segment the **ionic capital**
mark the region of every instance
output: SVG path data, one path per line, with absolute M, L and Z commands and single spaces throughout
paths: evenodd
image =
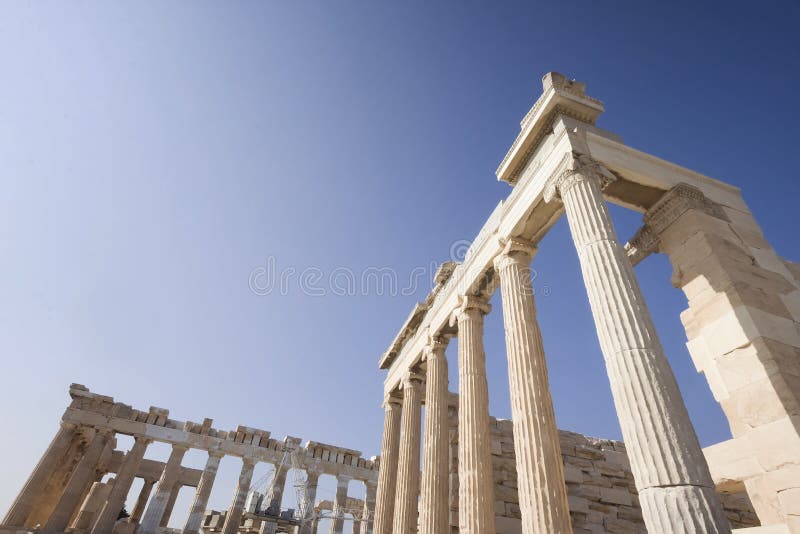
M 421 375 L 412 371 L 407 371 L 402 378 L 402 385 L 404 390 L 414 388 L 420 388 L 424 382 L 424 377 Z
M 644 224 L 626 244 L 625 249 L 632 264 L 636 265 L 650 254 L 659 251 L 661 234 L 689 210 L 696 210 L 725 221 L 730 221 L 721 206 L 707 198 L 700 189 L 685 183 L 679 183 L 664 194 L 644 215 Z
M 469 295 L 459 295 L 459 304 L 450 316 L 450 325 L 455 326 L 459 322 L 472 317 L 481 317 L 487 314 L 491 311 L 491 306 L 486 298 L 481 296 Z
M 519 237 L 513 237 L 506 239 L 500 239 L 499 241 L 503 249 L 493 260 L 495 270 L 499 272 L 503 270 L 512 264 L 521 263 L 528 267 L 537 250 L 537 248 L 534 243 Z
M 544 200 L 549 203 L 556 197 L 560 197 L 573 186 L 578 183 L 589 180 L 595 180 L 601 189 L 618 179 L 611 171 L 601 164 L 587 155 L 570 152 L 564 156 L 554 172 L 547 180 L 544 189 Z
M 428 338 L 428 342 L 423 350 L 422 361 L 426 361 L 432 359 L 445 357 L 445 351 L 448 345 L 448 338 L 440 334 L 435 335 L 430 335 Z
M 402 405 L 402 400 L 397 394 L 393 392 L 385 396 L 384 401 L 382 405 L 387 412 L 392 410 L 399 409 Z
M 249 468 L 254 467 L 257 462 L 258 464 L 258 460 L 254 458 L 250 457 L 242 457 L 243 465 Z

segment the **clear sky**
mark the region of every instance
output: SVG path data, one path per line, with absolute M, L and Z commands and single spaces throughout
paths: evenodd
M 212 417 L 220 430 L 244 424 L 378 454 L 380 448 L 382 379 L 376 363 L 413 307 L 430 289 L 430 265 L 449 259 L 451 244 L 473 238 L 509 186 L 496 181 L 494 170 L 518 132 L 520 120 L 541 92 L 540 76 L 553 69 L 588 83 L 588 93 L 605 101 L 606 111 L 597 124 L 622 136 L 628 144 L 743 188 L 745 198 L 779 254 L 800 261 L 796 232 L 799 57 L 798 2 L 700 2 L 283 2 L 2 2 L 0 8 L 0 348 L 3 361 L 0 515 L 6 509 L 57 428 L 71 381 L 139 408 L 163 406 L 180 420 Z M 620 435 L 573 245 L 563 219 L 543 242 L 534 264 L 537 287 L 548 289 L 538 303 L 559 427 L 611 439 Z M 689 358 L 678 314 L 687 305 L 683 294 L 669 285 L 670 269 L 665 257 L 652 257 L 636 269 L 704 446 L 730 437 L 722 413 Z M 418 267 L 427 271 L 411 294 L 335 295 L 323 279 L 324 297 L 306 293 L 295 274 L 285 290 L 260 295 L 250 289 L 250 276 L 273 264 L 276 271 L 318 269 L 326 278 L 337 269 L 393 268 L 404 286 Z M 500 302 L 496 296 L 486 335 L 492 414 L 510 417 Z M 239 465 L 226 459 L 211 499 L 216 509 L 228 506 Z M 631 236 L 641 222 L 640 214 L 613 209 L 621 240 Z M 182 524 L 191 491 L 185 491 L 178 502 L 172 524 Z M 184 465 L 201 467 L 205 457 L 190 453 Z M 166 459 L 167 447 L 152 447 L 147 457 Z M 331 498 L 334 484 L 323 479 L 320 497 Z

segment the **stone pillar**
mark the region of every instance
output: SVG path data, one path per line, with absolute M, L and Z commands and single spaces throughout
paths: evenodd
M 142 534 L 154 534 L 159 527 L 167 506 L 171 493 L 180 473 L 182 460 L 189 447 L 178 445 L 173 445 L 173 448 L 164 468 L 162 475 L 157 485 L 155 493 L 148 506 L 143 518 L 138 532 Z
M 334 518 L 331 524 L 331 534 L 342 534 L 344 529 L 344 511 L 347 505 L 348 488 L 351 478 L 343 475 L 337 475 L 337 489 L 333 506 Z
M 451 323 L 458 323 L 459 384 L 458 426 L 459 522 L 459 531 L 468 533 L 495 534 L 494 490 L 494 477 L 491 453 L 491 442 L 488 405 L 488 388 L 485 365 L 485 354 L 483 346 L 483 316 L 492 309 L 485 299 L 472 296 L 462 296 L 460 307 L 453 312 Z
M 189 512 L 182 534 L 198 534 L 200 529 L 204 514 L 206 510 L 209 498 L 215 479 L 221 459 L 223 455 L 217 452 L 210 452 L 207 461 L 196 490 L 195 497 Z
M 43 532 L 48 533 L 59 533 L 65 530 L 74 512 L 79 505 L 84 489 L 95 474 L 95 468 L 108 441 L 112 436 L 112 432 L 104 429 L 95 430 L 95 434 L 85 451 L 83 456 L 76 467 L 57 505 L 44 527 Z
M 145 508 L 149 499 L 156 481 L 155 479 L 145 479 L 134 507 L 128 520 L 129 523 L 139 523 L 144 513 Z
M 612 393 L 638 491 L 647 531 L 667 534 L 688 532 L 729 533 L 730 527 L 715 490 L 700 446 L 631 266 L 623 248 L 619 243 L 601 191 L 603 185 L 616 178 L 598 163 L 581 156 L 572 156 L 567 169 L 556 176 L 546 188 L 545 197 L 549 202 L 558 192 L 563 202 L 578 255 L 611 385 Z
M 530 265 L 535 249 L 532 244 L 520 239 L 511 239 L 505 244 L 503 252 L 494 260 L 495 271 L 499 274 L 502 297 L 514 436 L 514 443 L 518 483 L 519 505 L 522 512 L 522 532 L 572 533 L 558 433 L 549 386 L 547 367 L 540 330 L 536 318 L 536 310 L 530 270 Z
M 422 379 L 419 375 L 409 372 L 403 378 L 403 395 L 402 424 L 398 465 L 397 472 L 397 486 L 393 527 L 392 534 L 405 534 L 416 532 L 418 521 L 418 504 L 420 469 L 421 392 L 422 386 Z
M 373 481 L 365 481 L 366 491 L 365 495 L 364 512 L 365 520 L 364 522 L 365 534 L 373 534 L 374 521 L 377 487 L 377 483 Z
M 111 531 L 124 505 L 134 479 L 138 471 L 147 448 L 152 439 L 137 436 L 130 451 L 126 454 L 118 473 L 114 484 L 106 502 L 99 514 L 91 531 L 92 534 L 105 534 Z
M 92 486 L 82 505 L 71 528 L 80 531 L 84 531 L 90 528 L 100 509 L 105 502 L 112 488 L 112 484 L 95 481 Z
M 300 534 L 310 534 L 315 531 L 312 530 L 313 518 L 315 511 L 315 504 L 320 472 L 313 470 L 307 470 L 306 485 L 306 496 L 305 496 L 307 507 L 300 510 L 304 521 L 300 530 Z
M 174 484 L 165 508 L 164 513 L 160 522 L 159 527 L 167 527 L 173 511 L 176 500 L 180 491 L 183 486 L 178 483 Z
M 240 526 L 244 505 L 252 478 L 256 460 L 251 458 L 243 458 L 243 464 L 235 491 L 231 506 L 228 511 L 222 531 L 222 534 L 236 534 Z
M 76 467 L 84 455 L 87 444 L 85 438 L 85 429 L 77 432 L 61 462 L 57 465 L 49 479 L 46 483 L 43 491 L 37 498 L 33 509 L 25 522 L 25 527 L 33 527 L 37 525 L 44 525 L 52 514 L 62 495 Z
M 354 517 L 352 530 L 352 534 L 360 534 L 361 532 L 361 520 L 355 517 Z
M 447 341 L 440 336 L 432 339 L 423 356 L 427 366 L 426 377 L 424 444 L 420 514 L 421 534 L 435 534 L 449 532 L 449 462 L 448 399 L 448 365 L 445 356 Z
M 264 500 L 266 512 L 270 515 L 279 516 L 281 510 L 283 493 L 286 483 L 286 478 L 291 465 L 287 463 L 283 465 L 277 464 L 275 466 L 274 480 L 270 487 Z
M 392 395 L 386 397 L 383 406 L 385 410 L 385 414 L 377 493 L 374 528 L 376 534 L 392 534 L 392 526 L 394 514 L 394 508 L 397 473 L 397 465 L 399 453 L 400 431 L 401 401 Z
M 24 526 L 26 520 L 33 510 L 49 479 L 57 467 L 61 463 L 76 435 L 77 425 L 70 423 L 62 422 L 58 431 L 26 482 L 22 489 L 4 517 L 2 524 L 6 526 Z

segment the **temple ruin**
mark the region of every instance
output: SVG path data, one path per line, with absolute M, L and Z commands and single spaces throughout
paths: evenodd
M 175 421 L 160 407 L 143 412 L 75 384 L 58 432 L 4 518 L 0 532 L 117 534 L 179 532 L 167 527 L 176 493 L 183 486 L 196 488 L 194 503 L 180 533 L 317 532 L 320 517 L 331 517 L 331 533 L 403 534 L 622 533 L 701 533 L 800 534 L 800 265 L 781 259 L 766 240 L 737 188 L 626 146 L 618 136 L 594 125 L 605 106 L 587 94 L 585 85 L 554 72 L 543 77 L 543 92 L 521 122 L 520 132 L 497 171 L 497 177 L 511 186 L 510 194 L 492 212 L 461 263 L 443 263 L 427 300 L 416 305 L 378 364 L 386 371 L 383 404 L 385 415 L 380 457 L 364 459 L 358 451 L 295 438 L 273 439 L 268 431 L 245 427 L 226 432 L 212 428 L 208 418 L 201 423 Z M 624 440 L 620 443 L 557 430 L 530 271 L 539 240 L 565 214 L 578 256 Z M 686 295 L 689 307 L 681 314 L 692 360 L 724 411 L 734 438 L 702 450 L 632 268 L 655 253 L 667 254 L 673 269 L 672 283 Z M 489 416 L 482 320 L 491 310 L 488 299 L 500 289 L 508 360 L 512 421 Z M 221 456 L 241 457 L 241 473 L 228 510 L 206 510 Z M 642 228 L 625 243 L 618 240 L 606 203 L 611 202 L 644 214 Z M 289 468 L 303 472 L 303 495 L 297 510 L 284 510 L 281 501 Z M 275 465 L 274 483 L 265 495 L 253 491 L 253 470 L 257 461 Z M 458 396 L 449 391 L 445 349 L 454 338 L 458 345 Z M 316 500 L 317 480 L 322 473 L 338 478 L 335 501 Z M 117 520 L 136 476 L 146 481 L 129 518 Z M 146 447 L 155 440 L 173 446 L 167 462 L 143 460 Z M 189 448 L 207 451 L 209 460 L 202 471 L 180 465 Z M 114 450 L 117 433 L 134 437 L 134 447 L 126 453 Z M 365 483 L 365 500 L 347 496 L 350 479 Z

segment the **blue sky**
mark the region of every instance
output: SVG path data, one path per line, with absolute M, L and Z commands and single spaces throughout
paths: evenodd
M 163 406 L 181 420 L 211 417 L 222 430 L 244 424 L 378 454 L 382 426 L 380 357 L 413 306 L 431 287 L 427 279 L 407 295 L 310 296 L 291 283 L 286 294 L 257 295 L 248 287 L 251 274 L 274 258 L 277 270 L 316 268 L 327 276 L 336 269 L 393 268 L 404 281 L 417 269 L 449 259 L 450 244 L 473 237 L 509 187 L 495 180 L 494 170 L 518 132 L 519 121 L 541 92 L 540 76 L 553 69 L 588 83 L 588 93 L 607 103 L 599 125 L 620 135 L 632 146 L 744 188 L 745 198 L 779 255 L 800 261 L 796 235 L 789 222 L 796 209 L 798 116 L 795 106 L 799 75 L 798 2 L 643 3 L 637 2 L 342 2 L 5 2 L 0 5 L 0 340 L 5 380 L 0 396 L 6 439 L 0 441 L 0 510 L 6 509 L 56 429 L 72 381 L 140 408 Z M 537 287 L 549 288 L 538 304 L 559 427 L 602 437 L 620 437 L 576 256 L 564 220 L 542 242 L 535 264 Z M 670 269 L 665 257 L 653 257 L 636 269 L 704 446 L 730 436 L 721 412 L 689 358 L 679 317 L 686 298 L 669 284 Z M 510 416 L 499 297 L 485 332 L 492 414 Z M 224 461 L 211 501 L 218 510 L 229 504 L 238 465 Z M 613 209 L 621 240 L 640 225 L 640 214 Z M 181 524 L 191 491 L 177 504 L 173 524 Z M 153 446 L 147 457 L 165 459 L 169 450 Z M 323 478 L 321 497 L 331 498 L 334 484 Z M 204 457 L 189 454 L 184 464 L 201 467 Z

